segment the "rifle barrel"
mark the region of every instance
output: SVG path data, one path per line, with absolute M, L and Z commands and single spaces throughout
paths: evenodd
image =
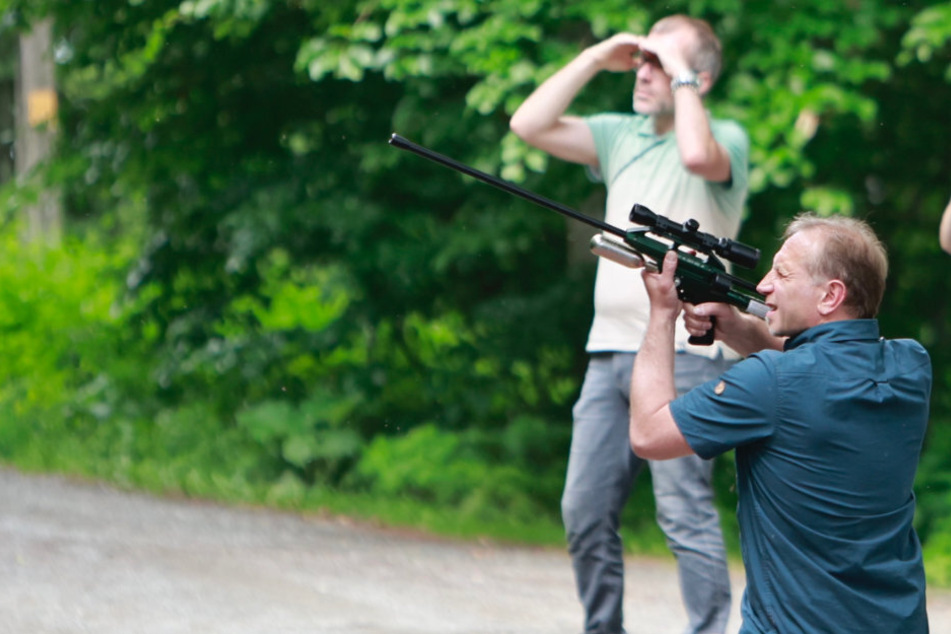
M 389 143 L 398 148 L 410 151 L 430 160 L 475 178 L 517 196 L 571 218 L 623 238 L 627 234 L 624 230 L 581 213 L 557 202 L 541 196 L 530 191 L 464 164 L 444 155 L 426 148 L 393 133 L 390 138 Z

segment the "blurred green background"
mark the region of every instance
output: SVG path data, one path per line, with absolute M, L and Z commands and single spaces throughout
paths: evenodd
M 508 118 L 528 92 L 587 45 L 622 30 L 643 31 L 660 16 L 680 12 L 709 19 L 724 42 L 725 70 L 708 103 L 714 114 L 740 120 L 752 137 L 752 189 L 741 239 L 764 251 L 759 270 L 738 273 L 755 280 L 768 266 L 785 222 L 802 209 L 867 218 L 889 246 L 892 268 L 881 321 L 885 336 L 918 338 L 932 354 L 935 374 L 930 432 L 919 472 L 917 523 L 932 584 L 951 584 L 951 356 L 948 322 L 950 257 L 938 249 L 937 226 L 951 190 L 951 2 L 701 0 L 638 4 L 625 1 L 410 0 L 0 0 L 0 178 L 0 461 L 20 468 L 90 476 L 135 488 L 310 511 L 326 511 L 456 535 L 548 544 L 563 543 L 558 506 L 570 432 L 570 409 L 581 383 L 595 259 L 586 251 L 591 229 L 386 144 L 393 132 L 587 213 L 599 215 L 603 198 L 581 168 L 546 158 L 508 133 Z M 54 145 L 38 167 L 13 176 L 12 162 L 21 141 L 10 104 L 18 81 L 18 40 L 44 22 L 51 26 L 58 111 L 46 126 Z M 625 512 L 625 534 L 631 550 L 664 552 L 648 487 L 641 485 Z M 600 75 L 581 93 L 574 111 L 629 110 L 633 75 Z M 718 497 L 731 546 L 736 545 L 732 456 L 717 462 Z M 29 211 L 53 194 L 63 214 L 52 226 L 38 228 Z

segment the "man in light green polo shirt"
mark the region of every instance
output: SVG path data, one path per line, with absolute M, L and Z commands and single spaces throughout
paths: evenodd
M 694 218 L 705 232 L 735 239 L 740 224 L 748 180 L 748 138 L 738 123 L 711 119 L 702 101 L 720 74 L 721 46 L 707 22 L 680 15 L 659 20 L 646 35 L 623 33 L 588 48 L 535 90 L 512 117 L 511 129 L 526 142 L 564 160 L 586 165 L 601 177 L 607 189 L 606 222 L 626 228 L 630 211 L 636 202 L 678 222 Z M 623 633 L 623 550 L 618 530 L 620 515 L 636 476 L 646 463 L 631 452 L 628 440 L 628 419 L 631 369 L 648 324 L 649 300 L 634 271 L 603 258 L 599 260 L 595 288 L 595 313 L 586 348 L 591 355 L 580 398 L 574 408 L 573 432 L 562 510 L 580 598 L 585 610 L 585 632 Z M 712 462 L 691 456 L 650 465 L 659 522 L 678 561 L 682 593 L 689 621 L 687 632 L 719 634 L 725 630 L 730 606 L 729 580 L 718 516 L 712 496 Z M 636 72 L 632 113 L 598 115 L 584 118 L 565 114 L 577 93 L 599 72 Z M 688 335 L 681 321 L 676 327 L 677 387 L 681 393 L 722 373 L 736 355 L 721 345 L 698 347 L 687 344 Z

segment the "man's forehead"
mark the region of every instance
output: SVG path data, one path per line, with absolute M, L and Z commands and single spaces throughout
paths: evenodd
M 773 264 L 808 266 L 809 262 L 818 255 L 817 250 L 820 238 L 815 231 L 805 229 L 794 234 L 785 240 L 781 247 L 774 257 Z

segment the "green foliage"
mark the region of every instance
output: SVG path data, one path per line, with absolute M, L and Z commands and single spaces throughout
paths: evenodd
M 104 346 L 112 347 L 118 344 L 117 322 L 111 313 L 116 294 L 116 275 L 125 263 L 100 249 L 89 248 L 77 241 L 68 241 L 62 250 L 49 251 L 22 245 L 15 230 L 8 230 L 2 233 L 3 257 L 0 261 L 0 303 L 3 307 L 0 317 L 0 365 L 2 373 L 0 392 L 4 401 L 15 403 L 18 414 L 34 417 L 36 424 L 42 424 L 45 413 L 54 413 L 70 404 L 72 398 L 103 376 L 104 369 L 95 364 L 96 352 Z
M 924 9 L 912 19 L 911 26 L 902 39 L 902 50 L 897 59 L 900 66 L 907 66 L 915 62 L 928 63 L 943 51 L 946 53 L 951 45 L 951 3 L 946 2 Z M 945 55 L 947 65 L 945 73 L 945 80 L 951 83 L 951 60 Z
M 459 434 L 440 431 L 434 424 L 420 425 L 408 433 L 394 438 L 379 436 L 368 447 L 354 473 L 354 481 L 383 497 L 408 497 L 442 506 L 458 508 L 461 513 L 477 517 L 483 521 L 507 517 L 512 521 L 528 521 L 540 514 L 552 515 L 552 508 L 543 492 L 552 481 L 539 478 L 543 473 L 531 468 L 533 450 L 525 445 L 525 434 L 539 432 L 539 421 L 524 419 L 515 422 L 502 434 L 501 442 L 492 440 L 475 429 Z M 494 453 L 501 460 L 490 460 Z
M 362 447 L 361 436 L 347 424 L 358 402 L 352 398 L 340 399 L 319 389 L 298 407 L 286 401 L 265 401 L 237 414 L 238 427 L 247 431 L 248 435 L 263 446 L 266 455 L 272 455 L 281 463 L 285 463 L 303 474 L 309 482 L 318 481 L 338 485 L 340 475 L 346 466 L 360 454 Z
M 951 585 L 951 472 L 948 468 L 948 456 L 951 451 L 951 427 L 946 418 L 934 424 L 929 439 L 929 446 L 923 457 L 918 485 L 920 505 L 916 519 L 919 532 L 927 537 L 925 550 L 928 560 L 927 571 L 929 578 L 943 585 Z

